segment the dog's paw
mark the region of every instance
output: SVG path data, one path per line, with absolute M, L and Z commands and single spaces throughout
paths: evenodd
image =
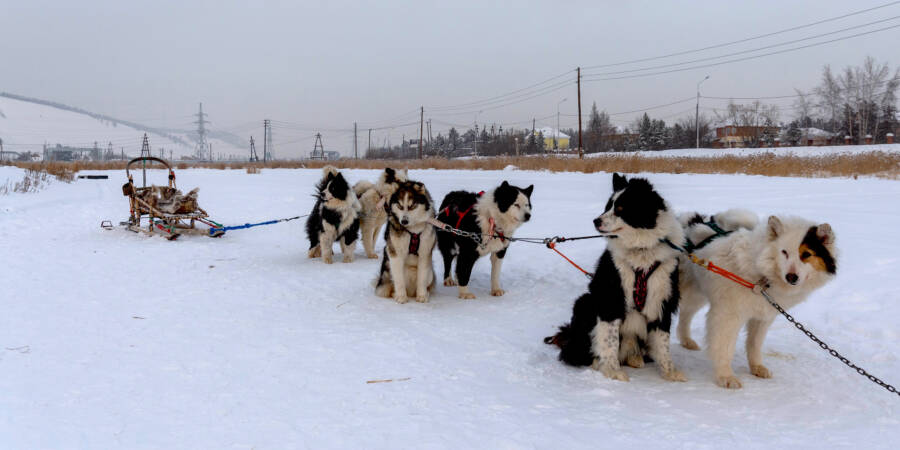
M 768 368 L 763 365 L 759 364 L 760 365 L 751 365 L 750 368 L 751 373 L 757 377 L 766 379 L 772 377 L 772 373 Z
M 443 282 L 444 286 L 448 286 L 448 287 L 457 285 L 456 281 L 454 280 L 452 276 L 450 277 L 445 278 Z
M 394 298 L 395 301 L 400 304 L 404 304 L 408 302 L 408 297 L 405 295 L 395 295 Z
M 683 372 L 676 369 L 666 372 L 661 372 L 661 377 L 666 380 L 670 381 L 685 382 L 687 381 L 687 379 Z
M 425 295 L 419 295 L 416 297 L 416 301 L 420 303 L 427 303 L 429 300 L 429 298 L 427 294 Z
M 316 258 L 320 256 L 321 256 L 320 250 L 321 249 L 317 246 L 308 251 L 308 257 L 311 258 Z
M 629 377 L 625 371 L 621 369 L 606 368 L 601 370 L 601 373 L 609 379 L 627 382 L 630 380 Z
M 505 291 L 501 289 L 492 289 L 491 291 L 491 295 L 494 296 L 503 296 L 505 293 Z
M 342 261 L 345 263 L 349 263 L 353 262 L 354 258 L 353 255 L 344 255 Z
M 644 365 L 644 361 L 642 356 L 638 355 L 629 355 L 625 361 L 627 365 L 633 368 L 642 368 Z
M 461 299 L 475 299 L 476 297 L 475 295 L 470 292 L 467 292 L 463 293 L 459 293 L 458 297 Z
M 726 376 L 718 376 L 716 379 L 716 384 L 722 388 L 733 389 L 738 389 L 742 388 L 742 384 L 736 376 L 732 375 L 728 375 Z
M 691 338 L 687 338 L 681 341 L 681 346 L 689 350 L 699 350 L 700 348 L 698 344 L 692 339 Z
M 323 256 L 322 258 L 324 263 L 327 264 L 332 264 L 333 262 L 333 257 L 331 256 Z
M 379 256 L 377 254 L 373 253 L 368 253 L 366 254 L 367 258 L 372 259 L 378 259 Z

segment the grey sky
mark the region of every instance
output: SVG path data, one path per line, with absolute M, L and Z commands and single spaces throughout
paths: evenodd
M 262 118 L 294 123 L 279 136 L 297 135 L 295 156 L 310 149 L 313 142 L 299 139 L 312 132 L 301 128 L 344 129 L 359 121 L 363 143 L 366 127 L 416 121 L 418 106 L 425 105 L 425 118 L 433 117 L 435 132 L 447 129 L 447 123 L 472 124 L 478 107 L 442 112 L 430 108 L 476 101 L 509 92 L 575 68 L 687 50 L 769 32 L 882 4 L 888 0 L 853 2 L 825 0 L 807 1 L 574 1 L 500 2 L 459 0 L 451 2 L 395 1 L 372 2 L 84 1 L 0 1 L 0 90 L 49 99 L 153 125 L 189 128 L 197 102 L 202 101 L 214 127 L 242 135 L 261 134 Z M 791 94 L 794 87 L 809 88 L 817 82 L 822 65 L 859 64 L 867 53 L 896 67 L 899 28 L 820 47 L 728 65 L 644 78 L 584 83 L 582 95 L 585 111 L 592 102 L 612 113 L 677 101 L 694 95 L 696 82 L 708 73 L 712 76 L 703 86 L 703 94 L 719 96 L 759 96 Z M 558 101 L 563 115 L 576 113 L 575 83 L 569 88 L 478 115 L 478 123 L 513 123 L 555 114 Z M 874 12 L 746 44 L 632 66 L 593 70 L 617 70 L 682 61 L 763 46 L 900 15 L 900 4 Z M 687 102 L 650 112 L 652 116 L 673 118 L 694 108 Z M 417 126 L 375 132 L 374 139 L 399 141 L 402 133 L 418 133 Z M 333 146 L 346 151 L 347 134 L 329 131 Z M 618 123 L 630 123 L 638 113 L 614 116 Z M 563 116 L 562 127 L 576 126 L 576 118 Z M 543 121 L 544 126 L 555 126 L 555 117 Z

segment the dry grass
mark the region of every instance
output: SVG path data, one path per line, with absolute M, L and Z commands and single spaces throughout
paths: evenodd
M 54 176 L 46 171 L 27 169 L 23 178 L 21 181 L 11 182 L 7 180 L 4 185 L 0 185 L 0 195 L 7 195 L 11 193 L 25 193 L 36 192 L 49 185 Z
M 547 170 L 553 172 L 627 172 L 721 174 L 739 174 L 800 177 L 840 177 L 873 176 L 900 180 L 900 153 L 868 152 L 867 153 L 812 156 L 779 155 L 768 153 L 749 156 L 726 155 L 714 157 L 647 157 L 636 154 L 612 154 L 581 160 L 573 158 L 539 157 L 504 157 L 462 160 L 450 160 L 433 158 L 421 160 L 356 160 L 324 161 L 275 161 L 266 163 L 234 162 L 199 163 L 178 163 L 175 168 L 246 169 L 248 173 L 255 173 L 261 168 L 320 168 L 327 163 L 342 168 L 379 169 L 389 166 L 423 169 L 499 170 L 511 165 L 523 170 Z M 19 167 L 36 170 L 44 170 L 58 176 L 70 176 L 80 170 L 123 170 L 126 162 L 116 161 L 112 162 L 69 162 L 35 163 L 12 163 Z

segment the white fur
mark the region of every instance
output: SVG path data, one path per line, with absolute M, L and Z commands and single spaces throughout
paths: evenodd
M 739 331 L 742 327 L 747 326 L 747 354 L 752 374 L 768 379 L 772 375 L 762 363 L 762 344 L 769 326 L 778 313 L 764 298 L 753 291 L 700 267 L 686 262 L 680 285 L 682 297 L 678 331 L 683 346 L 696 350 L 697 345 L 690 337 L 690 323 L 693 316 L 708 300 L 711 304 L 706 323 L 708 352 L 713 364 L 717 384 L 729 388 L 741 388 L 741 383 L 734 375 L 731 366 Z M 788 309 L 805 300 L 811 293 L 833 277 L 828 272 L 816 270 L 811 264 L 799 261 L 797 250 L 809 228 L 816 224 L 799 218 L 771 219 L 767 222 L 756 226 L 753 230 L 741 229 L 717 239 L 696 253 L 699 257 L 710 261 L 752 282 L 767 280 L 771 284 L 767 291 L 783 308 Z M 827 228 L 831 241 L 825 244 L 832 256 L 836 257 L 830 226 L 823 224 L 820 228 Z M 796 273 L 799 278 L 795 286 L 785 280 L 788 273 Z M 782 253 L 782 249 L 789 253 L 786 258 Z
M 353 186 L 353 190 L 358 198 L 361 205 L 360 224 L 360 231 L 364 249 L 368 258 L 376 258 L 379 256 L 375 252 L 375 243 L 382 227 L 387 219 L 387 215 L 383 208 L 383 204 L 395 191 L 397 187 L 397 182 L 390 183 L 386 182 L 387 175 L 383 170 L 375 183 L 364 180 L 358 182 Z M 408 179 L 407 169 L 395 170 L 395 180 L 402 182 Z
M 622 381 L 628 381 L 629 377 L 621 368 L 618 355 L 620 319 L 609 322 L 598 320 L 594 328 L 591 332 L 592 353 L 597 356 L 592 366 L 593 369 L 600 371 L 608 378 Z

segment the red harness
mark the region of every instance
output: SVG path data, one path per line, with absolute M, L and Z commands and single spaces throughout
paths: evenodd
M 642 311 L 645 304 L 648 292 L 648 279 L 652 274 L 661 264 L 661 262 L 657 261 L 645 272 L 643 269 L 639 268 L 635 270 L 635 278 L 633 292 L 633 299 L 635 306 L 638 311 Z
M 408 249 L 408 253 L 412 255 L 417 255 L 420 243 L 420 233 L 414 233 L 408 232 L 410 236 L 409 246 Z
M 440 212 L 449 219 L 451 215 L 451 206 L 453 207 L 453 212 L 457 213 L 457 220 L 456 224 L 454 228 L 459 229 L 464 218 L 473 208 L 475 204 L 471 204 L 467 209 L 463 211 L 459 211 L 456 206 L 457 205 L 449 205 Z M 477 197 L 480 197 L 485 193 L 482 191 L 477 194 Z

